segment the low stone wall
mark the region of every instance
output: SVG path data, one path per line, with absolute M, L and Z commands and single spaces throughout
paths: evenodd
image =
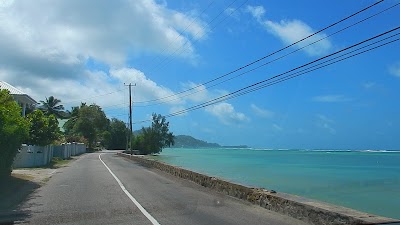
M 192 181 L 200 185 L 237 198 L 242 199 L 270 210 L 293 217 L 308 223 L 321 225 L 328 224 L 379 224 L 400 222 L 399 220 L 392 219 L 369 214 L 343 207 L 329 204 L 297 196 L 284 193 L 278 193 L 260 188 L 252 188 L 226 181 L 174 166 L 169 165 L 158 161 L 147 159 L 141 156 L 132 155 L 121 153 L 117 154 L 121 156 L 135 161 L 144 166 L 155 168 L 181 178 Z

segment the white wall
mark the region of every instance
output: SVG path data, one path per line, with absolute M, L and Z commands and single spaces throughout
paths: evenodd
M 68 143 L 63 145 L 53 146 L 31 146 L 23 145 L 18 153 L 15 158 L 13 164 L 13 168 L 24 168 L 44 166 L 50 163 L 53 157 L 59 157 L 63 159 L 67 159 L 73 156 L 81 154 L 86 152 L 86 146 L 81 143 Z
M 85 144 L 81 143 L 66 143 L 68 144 L 57 145 L 59 146 L 54 146 L 54 157 L 59 157 L 63 159 L 67 159 L 73 156 L 82 154 L 86 152 L 86 148 Z

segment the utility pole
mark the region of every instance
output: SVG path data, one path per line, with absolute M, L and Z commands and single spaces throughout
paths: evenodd
M 130 154 L 133 155 L 132 146 L 132 136 L 133 132 L 132 125 L 132 99 L 131 88 L 132 86 L 136 86 L 136 84 L 132 85 L 130 82 L 128 85 L 124 84 L 124 85 L 129 87 L 129 121 L 130 119 L 129 125 L 130 131 L 129 140 Z

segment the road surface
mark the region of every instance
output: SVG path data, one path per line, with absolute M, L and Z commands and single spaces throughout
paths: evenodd
M 30 196 L 20 209 L 24 216 L 20 218 L 20 223 L 37 224 L 149 224 L 160 224 L 164 225 L 171 224 L 247 224 L 276 224 L 280 225 L 305 224 L 297 220 L 212 191 L 189 181 L 183 180 L 157 170 L 143 167 L 134 162 L 118 156 L 113 153 L 105 153 L 93 153 L 84 155 L 72 163 L 68 167 L 60 168 L 47 183 Z

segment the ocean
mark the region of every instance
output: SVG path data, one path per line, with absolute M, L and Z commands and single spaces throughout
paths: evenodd
M 262 187 L 266 189 L 289 193 L 343 206 L 378 215 L 400 219 L 400 151 L 348 150 L 284 150 L 250 149 L 207 148 L 203 149 L 175 148 L 165 148 L 160 155 L 154 156 L 152 158 L 211 176 L 215 176 L 233 182 L 255 187 Z

